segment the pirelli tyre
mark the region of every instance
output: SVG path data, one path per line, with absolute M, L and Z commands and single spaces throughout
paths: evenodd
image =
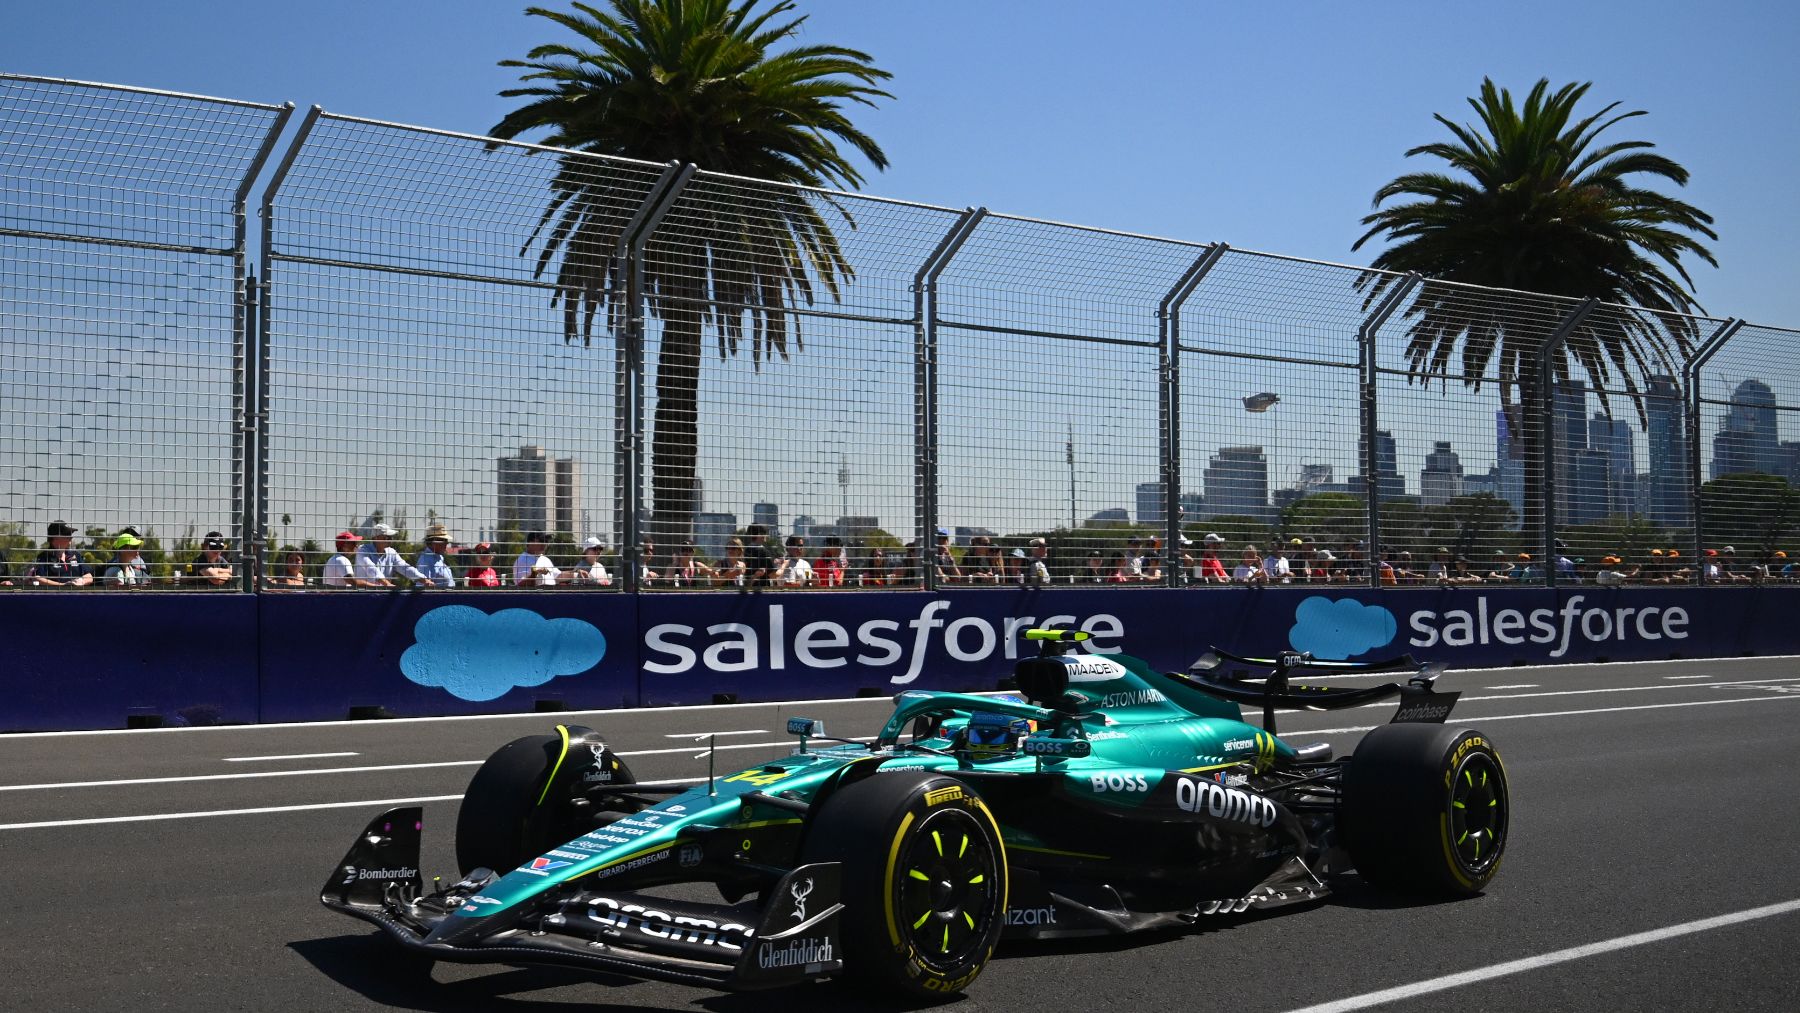
M 573 787 L 581 781 L 582 769 L 602 763 L 608 771 L 607 786 L 630 784 L 636 780 L 628 767 L 607 749 L 597 754 L 583 742 L 571 744 L 561 734 L 521 737 L 502 746 L 483 763 L 469 783 L 458 813 L 455 840 L 458 865 L 465 875 L 476 868 L 488 868 L 504 873 L 592 828 L 593 818 L 580 823 L 571 802 Z M 553 778 L 559 783 L 557 791 L 551 788 Z
M 841 862 L 845 972 L 873 987 L 895 989 L 914 996 L 941 997 L 964 990 L 983 970 L 1003 932 L 1008 896 L 1008 865 L 999 829 L 989 809 L 974 791 L 952 778 L 923 772 L 877 773 L 829 795 L 811 817 L 803 850 L 803 861 Z
M 1402 723 L 1378 727 L 1367 734 L 1354 751 L 1344 776 L 1339 838 L 1361 876 L 1372 885 L 1398 891 L 1446 896 L 1466 896 L 1480 893 L 1498 872 L 1508 841 L 1510 802 L 1505 768 L 1491 740 L 1481 732 L 1453 726 Z

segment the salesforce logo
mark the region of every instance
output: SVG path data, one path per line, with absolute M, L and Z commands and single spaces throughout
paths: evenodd
M 606 650 L 606 639 L 599 629 L 584 621 L 566 618 L 548 619 L 528 609 L 504 609 L 490 615 L 474 607 L 453 604 L 426 611 L 414 627 L 415 643 L 404 651 L 398 664 L 407 679 L 421 685 L 441 688 L 462 701 L 491 701 L 515 688 L 539 686 L 556 677 L 586 672 L 599 663 Z
M 1354 599 L 1333 600 L 1322 596 L 1311 596 L 1300 602 L 1295 611 L 1295 622 L 1289 632 L 1289 642 L 1295 650 L 1307 652 L 1322 660 L 1343 660 L 1392 643 L 1398 628 L 1394 614 L 1384 607 L 1364 604 Z
M 698 627 L 680 623 L 662 623 L 645 630 L 643 671 L 659 675 L 680 674 L 699 667 L 721 673 L 798 668 L 812 670 L 841 668 L 851 665 L 885 674 L 892 685 L 913 683 L 923 671 L 929 655 L 946 656 L 952 662 L 978 662 L 999 654 L 1008 659 L 1018 658 L 1020 632 L 1038 626 L 1075 627 L 1092 635 L 1082 646 L 1095 654 L 1118 653 L 1125 626 L 1117 616 L 1099 613 L 1082 620 L 1073 615 L 1010 616 L 993 620 L 980 616 L 946 617 L 951 602 L 937 599 L 924 604 L 916 616 L 903 620 L 876 618 L 852 624 L 823 619 L 791 625 L 784 604 L 768 605 L 757 623 L 729 622 Z

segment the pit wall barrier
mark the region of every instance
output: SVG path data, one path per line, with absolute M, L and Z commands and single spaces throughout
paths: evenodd
M 1161 668 L 1181 670 L 1210 646 L 1251 655 L 1296 648 L 1323 658 L 1368 659 L 1406 652 L 1457 667 L 1800 654 L 1800 587 L 1604 588 L 1587 585 L 1555 588 L 970 589 L 930 592 L 691 594 L 581 594 L 506 592 L 231 594 L 69 592 L 6 595 L 0 608 L 0 730 L 54 730 L 344 719 L 351 716 L 509 713 L 887 695 L 903 689 L 991 690 L 1010 675 L 1016 657 L 1036 651 L 1019 634 L 1035 624 L 1087 629 L 1095 653 L 1135 653 Z

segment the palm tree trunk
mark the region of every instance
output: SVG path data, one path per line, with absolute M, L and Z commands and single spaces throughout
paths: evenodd
M 669 299 L 662 312 L 663 325 L 655 377 L 656 402 L 651 453 L 653 515 L 645 537 L 654 540 L 661 554 L 693 537 L 696 506 L 696 474 L 699 445 L 699 366 L 703 326 L 701 305 L 695 298 Z

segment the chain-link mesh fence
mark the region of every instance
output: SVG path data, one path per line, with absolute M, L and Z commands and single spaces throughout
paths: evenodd
M 106 581 L 119 545 L 127 551 L 115 582 L 211 587 L 236 581 L 196 579 L 189 571 L 210 531 L 235 545 L 241 535 L 245 361 L 242 339 L 243 195 L 286 113 L 272 106 L 0 74 L 0 550 L 16 584 Z M 59 523 L 72 531 L 66 543 L 48 534 Z M 91 571 L 84 579 L 68 552 Z
M 1209 245 L 784 185 L 333 115 L 79 83 L 0 75 L 0 530 L 13 576 L 27 569 L 51 521 L 68 521 L 96 565 L 125 525 L 141 533 L 158 575 L 188 562 L 207 530 L 262 547 L 267 578 L 355 584 L 354 547 L 387 526 L 410 571 L 438 536 L 459 586 L 510 585 L 521 556 L 535 586 L 685 588 L 769 585 L 839 588 L 1047 584 L 1153 586 L 1277 582 L 1432 584 L 1582 580 L 1604 584 L 1788 580 L 1787 548 L 1800 549 L 1800 374 L 1794 331 L 1461 285 Z M 262 196 L 260 232 L 244 211 L 249 196 Z

